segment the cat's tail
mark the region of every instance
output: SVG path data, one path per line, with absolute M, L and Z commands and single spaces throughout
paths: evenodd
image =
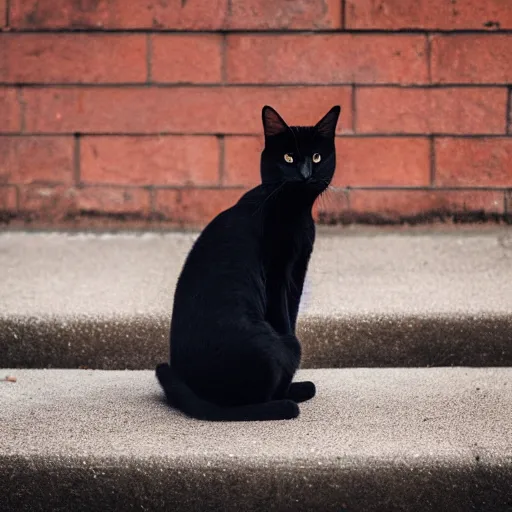
M 167 400 L 170 404 L 191 417 L 198 419 L 212 421 L 259 421 L 293 419 L 299 415 L 299 407 L 293 400 L 276 400 L 263 403 L 232 407 L 222 407 L 199 397 L 173 372 L 167 362 L 157 365 L 156 372 L 157 378 L 165 393 Z

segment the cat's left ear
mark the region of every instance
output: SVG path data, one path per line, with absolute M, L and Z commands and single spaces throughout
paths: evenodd
M 262 118 L 264 130 L 265 138 L 277 135 L 282 133 L 288 130 L 289 128 L 287 124 L 277 112 L 277 111 L 267 105 L 262 108 Z
M 323 137 L 330 138 L 334 138 L 337 123 L 341 110 L 340 106 L 334 106 L 315 126 L 316 133 Z

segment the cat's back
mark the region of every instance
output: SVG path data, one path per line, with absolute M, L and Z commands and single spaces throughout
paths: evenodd
M 193 260 L 206 260 L 220 264 L 231 260 L 239 254 L 253 249 L 258 244 L 261 227 L 261 215 L 258 209 L 258 198 L 260 193 L 257 187 L 243 195 L 238 202 L 215 217 L 203 230 L 196 241 L 189 255 L 188 261 Z

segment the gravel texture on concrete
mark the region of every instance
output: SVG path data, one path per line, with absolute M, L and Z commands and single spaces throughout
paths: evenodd
M 152 371 L 0 370 L 0 377 L 15 375 L 17 383 L 0 382 L 1 430 L 0 451 L 0 511 L 85 510 L 190 510 L 249 511 L 258 510 L 385 511 L 508 511 L 512 502 L 512 368 L 349 369 L 301 370 L 297 378 L 312 380 L 317 384 L 318 396 L 301 405 L 301 414 L 297 420 L 260 423 L 210 423 L 187 418 L 165 405 Z
M 383 234 L 325 232 L 317 238 L 303 297 L 299 321 L 299 335 L 304 345 L 304 367 L 347 366 L 512 365 L 512 231 L 498 230 L 492 232 L 400 234 L 387 232 Z M 41 367 L 150 368 L 168 356 L 168 332 L 175 282 L 187 253 L 197 235 L 188 233 L 96 235 L 88 234 L 63 234 L 5 233 L 0 236 L 0 364 L 21 367 Z

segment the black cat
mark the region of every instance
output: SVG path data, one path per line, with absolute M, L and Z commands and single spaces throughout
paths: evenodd
M 301 359 L 301 348 L 295 333 L 299 303 L 315 236 L 312 208 L 314 201 L 328 186 L 335 171 L 335 130 L 341 107 L 335 106 L 313 127 L 289 127 L 274 109 L 266 105 L 262 112 L 266 145 L 261 156 L 261 172 L 262 184 L 246 193 L 236 204 L 213 219 L 200 235 L 188 256 L 177 284 L 170 332 L 171 344 L 170 366 L 165 363 L 157 366 L 156 374 L 170 404 L 193 418 L 216 421 L 238 421 L 291 419 L 300 415 L 297 403 L 313 398 L 316 389 L 312 382 L 291 382 Z

